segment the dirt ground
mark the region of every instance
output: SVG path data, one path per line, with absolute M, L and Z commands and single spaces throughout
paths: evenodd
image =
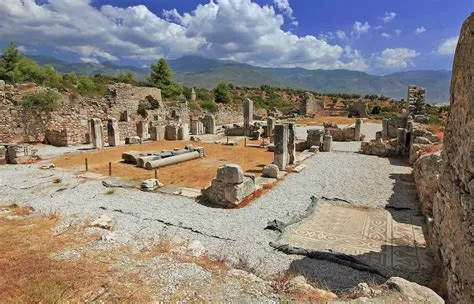
M 351 118 L 339 116 L 322 116 L 324 117 L 308 118 L 302 118 L 297 120 L 297 124 L 302 124 L 316 126 L 323 126 L 323 123 L 331 123 L 348 125 L 356 123 L 355 122 L 355 118 Z M 381 123 L 381 120 L 369 119 L 367 119 L 363 122 L 370 123 Z
M 273 162 L 273 153 L 261 148 L 251 147 L 244 147 L 243 141 L 237 146 L 227 146 L 218 144 L 184 141 L 160 141 L 136 145 L 125 146 L 65 155 L 59 157 L 52 162 L 58 167 L 73 170 L 85 170 L 85 159 L 88 159 L 89 171 L 105 175 L 109 175 L 109 162 L 112 162 L 112 176 L 114 176 L 136 181 L 154 178 L 154 171 L 141 168 L 128 164 L 122 163 L 121 153 L 129 151 L 139 151 L 158 152 L 164 150 L 170 150 L 174 148 L 183 148 L 188 144 L 205 147 L 205 157 L 158 169 L 158 179 L 166 185 L 173 185 L 199 189 L 207 187 L 215 176 L 218 167 L 231 163 L 239 164 L 245 172 L 259 175 L 265 165 Z M 247 141 L 250 145 L 258 142 Z

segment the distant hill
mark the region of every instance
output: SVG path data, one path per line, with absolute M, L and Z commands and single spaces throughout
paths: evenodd
M 427 101 L 432 104 L 449 102 L 449 88 L 451 75 L 451 71 L 421 70 L 399 72 L 383 76 L 370 75 L 369 73 L 347 70 L 309 70 L 301 68 L 263 68 L 226 60 L 218 60 L 194 56 L 186 56 L 173 60 L 169 60 L 169 64 L 173 71 L 177 81 L 184 85 L 208 88 L 214 88 L 220 81 L 224 81 L 241 86 L 257 87 L 264 84 L 281 88 L 289 87 L 316 91 L 324 93 L 338 93 L 381 94 L 396 99 L 406 99 L 407 85 L 414 84 L 422 86 L 427 90 Z M 38 56 L 33 58 L 41 64 L 50 64 L 61 72 L 69 72 L 73 71 L 79 74 L 90 75 L 99 74 L 116 75 L 129 72 L 133 74 L 137 79 L 142 80 L 150 73 L 149 69 L 144 69 L 131 66 L 120 66 L 110 62 L 104 62 L 100 64 L 90 63 L 69 63 L 50 57 Z

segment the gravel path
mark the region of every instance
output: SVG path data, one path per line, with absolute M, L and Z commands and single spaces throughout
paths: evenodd
M 211 254 L 236 262 L 244 260 L 252 266 L 263 276 L 285 271 L 290 267 L 296 269 L 306 267 L 312 268 L 318 275 L 317 279 L 324 281 L 330 288 L 337 289 L 349 288 L 361 282 L 370 280 L 373 276 L 328 262 L 302 259 L 296 256 L 288 256 L 272 250 L 268 243 L 277 239 L 279 234 L 264 229 L 268 221 L 275 219 L 287 221 L 295 215 L 302 214 L 309 204 L 311 195 L 341 200 L 363 205 L 382 206 L 390 203 L 407 201 L 406 196 L 412 201 L 412 189 L 408 187 L 394 194 L 394 188 L 398 177 L 410 174 L 411 168 L 392 163 L 387 159 L 347 152 L 334 152 L 332 153 L 320 153 L 304 162 L 308 167 L 299 174 L 291 174 L 268 193 L 246 208 L 231 210 L 225 210 L 206 207 L 184 197 L 149 193 L 127 189 L 116 189 L 113 194 L 106 194 L 107 189 L 102 186 L 100 181 L 92 181 L 82 182 L 70 173 L 59 169 L 41 171 L 32 166 L 0 166 L 0 204 L 15 203 L 27 204 L 44 212 L 59 212 L 68 221 L 79 222 L 86 218 L 93 218 L 105 213 L 115 220 L 115 228 L 121 243 L 125 243 L 137 236 L 159 238 L 164 235 L 173 236 L 178 235 L 190 240 L 200 240 Z M 348 151 L 354 150 L 354 143 L 339 144 Z M 57 178 L 61 178 L 61 183 L 52 182 Z

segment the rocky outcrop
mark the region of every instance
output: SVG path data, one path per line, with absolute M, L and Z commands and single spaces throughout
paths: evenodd
M 444 148 L 442 154 L 443 166 L 433 204 L 433 238 L 432 242 L 435 254 L 442 266 L 446 280 L 450 303 L 474 303 L 474 249 L 473 245 L 474 235 L 474 163 L 474 55 L 474 14 L 472 14 L 463 25 L 459 38 L 454 60 L 451 88 L 450 110 L 445 131 Z

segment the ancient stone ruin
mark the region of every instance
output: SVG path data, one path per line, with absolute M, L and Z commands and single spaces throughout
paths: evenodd
M 409 85 L 407 95 L 407 106 L 409 115 L 417 122 L 422 123 L 426 123 L 427 119 L 425 111 L 426 105 L 426 90 L 423 88 L 416 85 Z
M 363 141 L 366 136 L 361 134 L 362 120 L 363 119 L 357 118 L 355 124 L 347 127 L 341 128 L 334 124 L 330 124 L 326 123 L 324 125 L 324 130 L 331 135 L 334 141 Z
M 302 116 L 307 116 L 314 117 L 317 113 L 319 111 L 323 109 L 324 107 L 324 103 L 322 100 L 315 98 L 313 94 L 308 92 L 304 92 L 304 97 L 300 100 L 299 113 Z
M 122 158 L 124 162 L 135 165 L 139 167 L 144 168 L 149 170 L 179 163 L 199 158 L 204 157 L 204 148 L 200 147 L 193 147 L 192 145 L 188 145 L 183 149 L 176 149 L 167 151 L 155 152 L 142 152 L 132 151 L 126 152 L 122 154 Z

